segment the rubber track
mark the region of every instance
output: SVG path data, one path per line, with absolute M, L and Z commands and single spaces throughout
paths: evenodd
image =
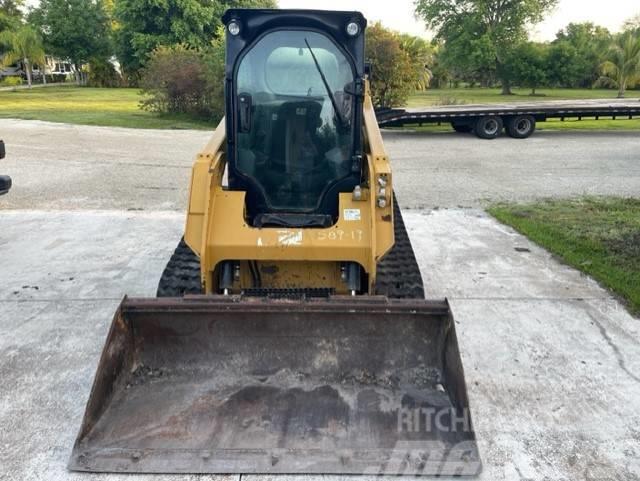
M 394 222 L 395 244 L 378 266 L 375 293 L 379 295 L 384 295 L 390 298 L 405 298 L 424 299 L 423 281 L 420 272 L 410 240 L 404 224 L 401 212 L 394 195 Z M 200 271 L 199 258 L 186 244 L 183 238 L 176 248 L 161 277 L 157 292 L 157 297 L 181 297 L 186 294 L 197 294 L 201 293 Z
M 394 193 L 394 226 L 395 242 L 392 248 L 378 265 L 377 270 L 377 277 L 375 287 L 375 294 L 384 295 L 390 298 L 424 299 L 424 288 L 420 271 L 402 216 L 401 212 Z
M 200 263 L 198 257 L 185 242 L 183 237 L 179 243 L 164 270 L 160 279 L 157 291 L 157 297 L 181 297 L 187 294 L 200 294 L 202 290 L 200 278 Z

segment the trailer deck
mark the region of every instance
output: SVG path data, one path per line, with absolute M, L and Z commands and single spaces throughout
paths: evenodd
M 623 119 L 632 119 L 640 116 L 640 99 L 610 99 L 559 101 L 550 101 L 523 103 L 451 105 L 420 108 L 378 110 L 377 116 L 380 127 L 392 127 L 450 122 L 455 130 L 462 132 L 473 132 L 480 137 L 490 139 L 500 136 L 503 126 L 509 135 L 519 138 L 529 137 L 535 130 L 535 124 L 553 118 L 563 120 L 570 118 L 580 120 L 587 118 L 598 120 L 602 118 Z

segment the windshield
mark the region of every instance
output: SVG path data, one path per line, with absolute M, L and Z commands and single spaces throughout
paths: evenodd
M 242 59 L 237 72 L 237 89 L 238 103 L 246 109 L 240 114 L 236 169 L 256 181 L 270 208 L 289 211 L 308 211 L 317 208 L 323 193 L 331 184 L 350 174 L 351 162 L 353 97 L 344 91 L 353 82 L 354 76 L 350 63 L 340 49 L 325 35 L 308 31 L 276 31 L 263 36 Z

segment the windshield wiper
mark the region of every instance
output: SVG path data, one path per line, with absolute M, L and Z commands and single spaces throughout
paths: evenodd
M 342 115 L 342 113 L 339 109 L 334 95 L 332 91 L 317 59 L 306 37 L 304 40 L 307 47 L 312 57 L 315 64 L 317 70 L 322 80 L 327 93 L 330 99 L 335 112 L 342 126 L 346 126 L 346 122 Z

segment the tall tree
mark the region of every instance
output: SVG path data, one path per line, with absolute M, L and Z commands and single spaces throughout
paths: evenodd
M 448 66 L 444 64 L 443 59 L 444 46 L 442 41 L 432 41 L 433 59 L 430 69 L 432 74 L 430 81 L 430 87 L 437 88 L 441 88 L 446 87 L 448 83 L 452 80 L 452 73 Z
M 30 13 L 29 18 L 30 22 L 41 30 L 47 51 L 61 58 L 68 59 L 75 65 L 77 83 L 82 83 L 81 67 L 94 58 L 105 58 L 111 56 L 110 20 L 106 12 L 103 0 L 40 0 L 40 5 Z
M 526 39 L 526 26 L 540 22 L 546 13 L 557 4 L 557 0 L 414 0 L 416 13 L 423 18 L 429 28 L 435 31 L 438 37 L 443 39 L 447 43 L 459 43 L 459 49 L 463 50 L 465 45 L 482 44 L 491 47 L 492 60 L 496 73 L 502 84 L 503 94 L 511 94 L 510 85 L 509 70 L 506 62 L 510 51 L 517 43 Z
M 536 89 L 545 85 L 547 81 L 547 45 L 531 42 L 523 42 L 515 47 L 511 52 L 508 61 L 510 71 L 510 75 L 519 86 L 531 88 L 531 95 L 536 95 Z
M 226 9 L 232 7 L 251 7 L 274 8 L 276 5 L 275 0 L 115 0 L 114 13 L 116 25 L 116 47 L 118 59 L 126 72 L 134 77 L 145 64 L 153 50 L 159 46 L 169 46 L 181 44 L 190 47 L 200 48 L 205 47 L 214 39 L 221 23 L 220 18 Z
M 420 91 L 424 91 L 429 87 L 433 74 L 431 67 L 434 63 L 435 57 L 435 49 L 430 43 L 422 38 L 408 34 L 403 33 L 399 35 L 400 46 L 402 50 L 408 54 L 415 72 L 415 90 Z
M 488 86 L 494 83 L 496 75 L 496 51 L 488 34 L 477 35 L 472 27 L 461 29 L 450 36 L 447 41 L 443 41 L 443 46 L 440 56 L 441 63 L 452 73 L 455 81 L 464 80 L 472 84 L 479 83 L 484 86 Z
M 626 89 L 640 80 L 640 36 L 632 31 L 626 31 L 616 36 L 613 43 L 605 55 L 602 70 L 604 75 L 601 79 L 601 83 L 613 85 L 618 88 L 618 98 L 624 98 Z
M 0 33 L 0 44 L 4 45 L 7 50 L 2 57 L 1 65 L 5 66 L 21 62 L 26 75 L 29 88 L 32 88 L 32 70 L 34 64 L 44 65 L 45 57 L 41 39 L 39 35 L 34 29 L 29 26 L 23 26 L 14 31 L 5 31 Z
M 599 77 L 601 58 L 603 53 L 612 41 L 611 35 L 607 29 L 588 22 L 583 23 L 571 23 L 557 33 L 556 38 L 551 44 L 549 52 L 548 73 L 550 82 L 556 86 L 576 88 L 590 88 Z
M 0 32 L 16 29 L 21 25 L 23 14 L 22 9 L 24 6 L 24 0 L 0 0 Z

